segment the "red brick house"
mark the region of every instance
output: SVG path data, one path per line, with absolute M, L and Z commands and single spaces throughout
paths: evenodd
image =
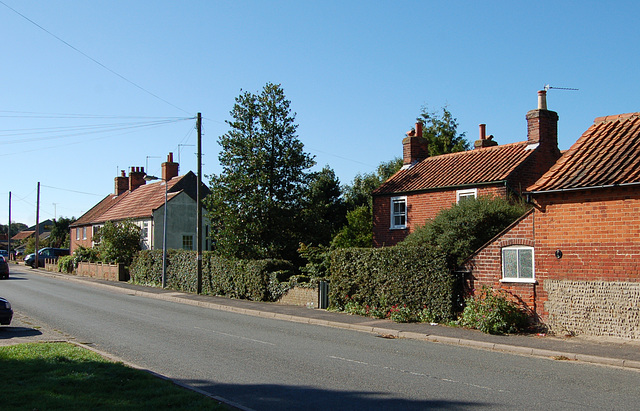
M 473 150 L 429 157 L 426 139 L 422 138 L 422 126 L 419 122 L 403 141 L 403 153 L 404 165 L 401 170 L 380 186 L 373 194 L 373 242 L 376 247 L 396 245 L 417 227 L 422 226 L 444 208 L 450 207 L 464 197 L 490 195 L 506 197 L 512 194 L 520 195 L 526 187 L 532 184 L 550 168 L 560 156 L 557 141 L 557 113 L 546 109 L 546 91 L 539 91 L 538 96 L 538 109 L 527 112 L 528 135 L 526 141 L 499 146 L 485 135 L 485 125 L 480 124 L 480 137 Z
M 157 182 L 146 184 L 144 167 L 131 167 L 128 177 L 123 169 L 120 176 L 115 178 L 114 191 L 93 207 L 70 226 L 70 249 L 72 253 L 80 246 L 88 248 L 95 246 L 94 237 L 107 220 L 116 222 L 130 219 L 141 228 L 141 245 L 143 249 L 161 249 L 163 242 L 165 187 L 167 196 L 167 249 L 195 249 L 196 243 L 197 211 L 197 177 L 192 171 L 179 177 L 178 172 L 179 164 L 174 162 L 172 153 L 170 153 L 166 162 L 162 164 L 162 178 Z M 210 242 L 208 238 L 208 222 L 204 218 L 203 225 L 203 249 L 210 250 Z M 210 191 L 204 185 L 201 192 L 206 196 Z
M 640 112 L 596 118 L 593 124 L 546 174 L 527 189 L 527 195 L 534 208 L 475 253 L 466 264 L 474 289 L 484 285 L 506 290 L 530 310 L 554 332 L 640 339 Z

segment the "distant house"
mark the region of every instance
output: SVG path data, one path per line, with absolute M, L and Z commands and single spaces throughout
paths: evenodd
M 404 165 L 401 170 L 380 186 L 373 194 L 373 242 L 376 247 L 395 245 L 404 239 L 408 234 L 434 217 L 440 210 L 450 207 L 464 198 L 488 195 L 506 197 L 512 194 L 520 195 L 526 187 L 532 184 L 550 168 L 560 156 L 557 140 L 557 113 L 547 110 L 545 90 L 538 93 L 538 109 L 529 111 L 526 116 L 528 127 L 528 136 L 526 141 L 498 146 L 492 139 L 492 135 L 487 138 L 484 124 L 480 124 L 480 135 L 473 150 L 436 156 L 428 157 L 427 141 L 422 136 L 422 126 L 419 122 L 403 141 L 403 153 Z
M 54 226 L 54 221 L 48 219 L 44 221 L 38 223 L 38 230 L 40 234 L 39 239 L 40 241 L 49 237 Z M 29 238 L 33 237 L 36 231 L 36 224 L 26 229 L 15 234 L 11 239 L 12 242 L 18 242 L 26 240 Z
M 484 285 L 505 290 L 555 332 L 640 339 L 640 112 L 596 118 L 591 126 L 559 160 L 556 164 L 526 191 L 534 208 L 474 254 L 467 263 L 472 290 Z
M 124 171 L 116 178 L 114 191 L 93 207 L 70 226 L 70 247 L 72 252 L 80 246 L 89 248 L 95 245 L 96 235 L 106 221 L 118 222 L 130 219 L 141 228 L 141 245 L 143 249 L 162 249 L 165 194 L 165 186 L 167 195 L 167 248 L 196 250 L 197 204 L 197 177 L 192 171 L 178 177 L 178 163 L 173 162 L 173 156 L 170 152 L 166 162 L 162 164 L 162 180 L 147 184 L 145 177 L 144 167 L 131 167 L 128 177 Z M 203 218 L 202 234 L 204 251 L 210 249 L 208 222 Z M 201 191 L 203 197 L 209 194 L 208 188 L 203 185 Z

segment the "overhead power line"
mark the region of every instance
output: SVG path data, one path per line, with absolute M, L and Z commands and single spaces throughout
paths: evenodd
M 4 5 L 4 6 L 40 29 L 54 38 L 101 67 L 116 76 L 142 91 L 159 100 L 185 113 L 190 114 L 189 112 L 166 100 L 161 97 L 115 71 L 99 61 L 66 41 L 29 18 L 0 0 L 0 4 Z

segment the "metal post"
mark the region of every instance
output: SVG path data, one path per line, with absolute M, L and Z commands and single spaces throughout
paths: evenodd
M 9 219 L 7 231 L 8 244 L 7 246 L 8 258 L 11 259 L 11 192 L 9 192 L 9 204 L 8 215 Z
M 39 215 L 40 193 L 40 182 L 38 182 L 37 185 L 37 193 L 36 216 L 35 239 L 35 267 L 38 268 L 39 266 Z

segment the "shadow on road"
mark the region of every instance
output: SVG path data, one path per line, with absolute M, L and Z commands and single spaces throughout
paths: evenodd
M 15 338 L 26 337 L 30 337 L 42 335 L 42 332 L 33 328 L 21 327 L 2 326 L 0 329 L 0 340 Z
M 271 384 L 252 385 L 214 384 L 205 381 L 187 380 L 177 380 L 181 383 L 192 386 L 255 410 L 302 410 L 306 411 L 315 410 L 417 410 L 465 410 L 479 408 L 492 408 L 495 404 L 480 402 L 460 400 L 435 399 L 409 399 L 396 397 L 393 393 L 385 392 L 366 392 L 327 390 L 314 387 L 294 386 Z

